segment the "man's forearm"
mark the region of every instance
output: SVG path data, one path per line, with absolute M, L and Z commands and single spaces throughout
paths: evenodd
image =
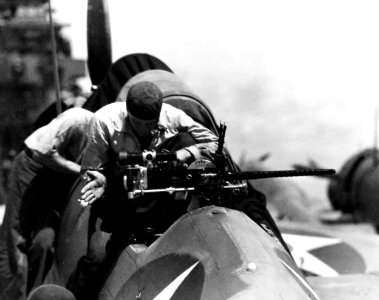
M 63 157 L 57 152 L 53 152 L 48 154 L 49 155 L 44 155 L 37 152 L 36 152 L 35 156 L 36 155 L 35 159 L 48 168 L 59 173 L 65 174 L 78 175 L 80 174 L 80 165 L 72 161 L 68 160 Z

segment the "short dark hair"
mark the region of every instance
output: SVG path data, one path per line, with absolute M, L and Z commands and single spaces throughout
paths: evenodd
M 162 105 L 163 99 L 162 93 L 158 87 L 154 83 L 147 81 L 142 81 L 133 85 L 129 90 L 126 100 L 126 106 L 128 111 L 134 116 L 140 119 L 147 120 L 151 120 L 158 119 L 159 117 Z

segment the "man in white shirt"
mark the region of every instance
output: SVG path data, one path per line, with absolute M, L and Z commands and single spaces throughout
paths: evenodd
M 67 195 L 72 185 L 80 173 L 80 164 L 87 141 L 88 135 L 88 126 L 93 115 L 90 111 L 79 108 L 72 108 L 61 114 L 47 125 L 36 130 L 24 141 L 25 147 L 15 158 L 13 163 L 9 181 L 8 196 L 4 221 L 0 231 L 0 299 L 24 299 L 27 293 L 42 283 L 52 261 L 52 250 L 59 221 L 59 215 L 64 206 Z

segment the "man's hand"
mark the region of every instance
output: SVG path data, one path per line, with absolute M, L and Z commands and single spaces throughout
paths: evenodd
M 193 158 L 193 155 L 186 149 L 181 149 L 177 151 L 176 152 L 176 159 L 182 164 L 187 163 L 187 164 L 192 162 Z
M 102 197 L 105 191 L 106 183 L 106 179 L 104 175 L 97 171 L 87 171 L 86 173 L 87 181 L 88 183 L 82 188 L 81 192 L 81 196 L 78 200 L 81 206 L 84 207 L 90 205 L 94 202 Z

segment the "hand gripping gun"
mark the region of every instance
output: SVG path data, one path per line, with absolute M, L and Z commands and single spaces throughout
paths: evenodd
M 123 184 L 128 194 L 128 199 L 134 199 L 145 194 L 152 193 L 166 193 L 171 194 L 179 192 L 188 192 L 197 191 L 201 193 L 212 194 L 220 205 L 226 192 L 231 192 L 239 194 L 247 192 L 247 184 L 243 181 L 257 179 L 282 177 L 331 175 L 335 173 L 335 169 L 316 169 L 294 170 L 262 171 L 248 171 L 244 172 L 227 170 L 227 155 L 224 150 L 224 142 L 226 127 L 225 125 L 220 125 L 219 130 L 219 139 L 218 148 L 215 155 L 214 163 L 206 160 L 196 161 L 189 166 L 183 165 L 181 166 L 173 164 L 177 159 L 175 152 L 165 153 L 157 153 L 154 151 L 145 151 L 141 153 L 133 153 L 119 152 L 119 161 L 123 168 Z

